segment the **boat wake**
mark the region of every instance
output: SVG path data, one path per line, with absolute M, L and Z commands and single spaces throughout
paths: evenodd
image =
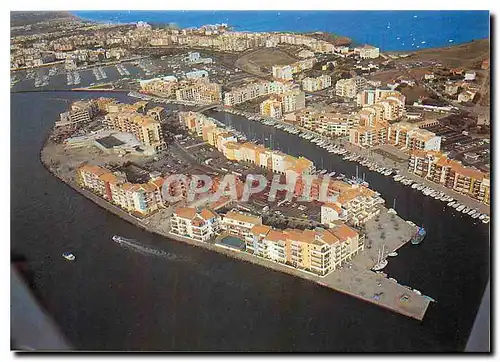
M 120 237 L 117 238 L 113 237 L 113 240 L 118 244 L 130 250 L 135 251 L 144 255 L 149 255 L 167 259 L 171 261 L 175 261 L 186 262 L 190 260 L 186 257 L 185 257 L 159 249 L 147 246 L 140 243 L 132 239 L 127 239 Z

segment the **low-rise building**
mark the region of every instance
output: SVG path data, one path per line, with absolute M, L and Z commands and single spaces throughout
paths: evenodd
M 367 44 L 362 46 L 354 48 L 354 53 L 358 55 L 362 59 L 374 59 L 379 57 L 380 53 L 380 49 L 376 47 Z
M 207 208 L 198 211 L 196 208 L 180 207 L 175 210 L 170 220 L 171 233 L 194 240 L 202 242 L 206 242 L 218 235 L 220 228 L 220 218 L 218 214 Z
M 462 92 L 458 95 L 458 100 L 456 100 L 460 103 L 472 102 L 476 94 L 477 93 L 469 90 L 467 90 Z
M 464 80 L 468 81 L 472 81 L 475 80 L 476 76 L 476 72 L 471 70 L 470 70 L 466 72 L 465 71 Z
M 222 217 L 221 224 L 221 229 L 232 235 L 245 239 L 250 236 L 252 228 L 256 226 L 262 226 L 262 217 L 244 213 L 236 211 L 231 211 Z
M 450 95 L 454 95 L 458 93 L 459 86 L 455 83 L 451 82 L 447 82 L 445 85 L 445 94 Z
M 318 91 L 329 87 L 332 85 L 332 81 L 331 76 L 324 74 L 320 76 L 315 78 L 309 77 L 303 79 L 302 82 L 302 86 L 305 91 L 312 92 Z

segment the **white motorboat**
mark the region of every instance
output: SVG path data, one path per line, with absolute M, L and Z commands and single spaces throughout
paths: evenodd
M 62 255 L 66 260 L 70 261 L 74 261 L 76 259 L 75 255 L 69 252 L 65 252 Z
M 456 210 L 460 212 L 465 208 L 465 205 L 461 205 L 457 207 Z

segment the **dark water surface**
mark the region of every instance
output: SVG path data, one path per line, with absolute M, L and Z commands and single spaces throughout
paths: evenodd
M 72 344 L 79 349 L 309 351 L 447 351 L 463 349 L 489 276 L 489 246 L 488 227 L 444 209 L 441 203 L 363 168 L 370 185 L 389 200 L 396 196 L 399 215 L 426 226 L 429 236 L 418 246 L 405 246 L 396 258 L 391 259 L 386 271 L 399 281 L 437 299 L 422 323 L 299 279 L 144 232 L 102 209 L 53 177 L 39 162 L 39 151 L 55 119 L 68 105 L 59 99 L 74 99 L 101 95 L 67 93 L 11 94 L 11 211 L 12 250 L 27 255 L 29 268 L 35 273 L 34 282 L 43 304 Z M 327 167 L 346 174 L 353 174 L 355 166 L 320 150 L 298 137 L 232 116 L 214 114 L 218 118 L 265 140 L 272 131 L 274 143 L 292 154 L 302 154 Z M 164 253 L 155 254 L 117 245 L 110 238 L 118 233 Z M 73 251 L 78 259 L 73 263 L 66 262 L 60 255 L 65 251 Z

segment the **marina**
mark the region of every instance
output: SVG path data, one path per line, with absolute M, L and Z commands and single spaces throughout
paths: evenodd
M 329 153 L 340 156 L 343 160 L 357 163 L 368 168 L 368 170 L 379 173 L 385 176 L 393 176 L 394 180 L 404 185 L 421 192 L 425 195 L 444 202 L 459 200 L 464 204 L 464 209 L 469 204 L 469 210 L 475 210 L 474 214 L 466 214 L 472 217 L 476 214 L 484 215 L 483 222 L 488 224 L 489 220 L 489 208 L 475 200 L 439 185 L 410 174 L 406 171 L 407 165 L 401 165 L 398 167 L 385 167 L 380 163 L 374 160 L 368 155 L 364 155 L 356 152 L 346 146 L 340 145 L 333 141 L 314 133 L 289 124 L 283 124 L 283 122 L 273 119 L 261 117 L 257 115 L 252 115 L 242 111 L 227 109 L 223 109 L 224 112 L 241 116 L 253 121 L 258 121 L 267 126 L 269 126 L 300 137 L 324 149 Z
M 241 318 L 243 326 L 235 326 L 238 337 L 231 341 L 237 343 L 243 336 L 251 343 L 261 345 L 246 328 L 251 322 L 269 326 L 276 319 L 277 309 L 261 309 L 256 315 L 248 311 L 249 306 L 288 303 L 293 299 L 300 320 L 310 320 L 306 328 L 297 330 L 292 323 L 284 322 L 311 346 L 323 350 L 331 349 L 332 339 L 323 335 L 324 331 L 343 328 L 348 317 L 351 332 L 364 340 L 377 336 L 380 342 L 394 340 L 401 328 L 406 329 L 405 338 L 401 338 L 401 351 L 431 351 L 460 349 L 465 343 L 487 278 L 488 256 L 487 228 L 477 218 L 475 225 L 470 217 L 454 215 L 451 208 L 443 209 L 443 203 L 360 165 L 360 174 L 365 173 L 371 187 L 379 191 L 390 205 L 395 197 L 398 216 L 424 226 L 428 232 L 426 238 L 420 245 L 402 244 L 396 258 L 388 258 L 388 264 L 383 271 L 389 277 L 369 271 L 370 277 L 375 276 L 372 295 L 365 290 L 366 298 L 385 298 L 377 284 L 398 283 L 411 286 L 410 296 L 417 296 L 412 289 L 420 290 L 423 298 L 430 302 L 423 324 L 342 294 L 323 291 L 314 284 L 245 263 L 146 232 L 108 213 L 56 180 L 40 166 L 38 151 L 43 143 L 43 136 L 52 126 L 53 120 L 66 106 L 63 102 L 51 115 L 46 109 L 43 119 L 12 145 L 13 149 L 30 168 L 29 178 L 24 169 L 13 168 L 13 180 L 20 186 L 13 190 L 14 209 L 27 210 L 18 221 L 15 216 L 12 231 L 21 242 L 13 244 L 33 260 L 42 260 L 48 254 L 56 255 L 63 265 L 53 264 L 54 274 L 42 273 L 36 282 L 38 286 L 52 285 L 51 293 L 43 298 L 50 301 L 50 311 L 63 321 L 61 328 L 70 339 L 80 341 L 80 330 L 88 331 L 88 336 L 77 345 L 93 349 L 103 347 L 102 338 L 92 338 L 106 331 L 119 334 L 124 327 L 133 330 L 136 323 L 145 323 L 143 318 L 131 312 L 139 308 L 149 308 L 156 297 L 165 301 L 157 312 L 158 318 L 165 318 L 165 327 L 159 328 L 152 321 L 150 329 L 161 336 L 161 341 L 149 341 L 148 348 L 180 345 L 171 341 L 173 322 L 165 309 L 176 309 L 180 316 L 196 330 L 211 331 L 212 320 L 200 319 L 201 310 L 195 306 L 185 309 L 174 306 L 185 298 L 209 302 L 216 287 L 225 295 L 235 295 L 231 300 L 232 309 L 228 310 L 227 305 L 213 307 L 212 313 L 224 315 L 228 318 Z M 232 126 L 265 141 L 272 134 L 273 142 L 286 151 L 293 147 L 320 164 L 324 157 L 324 168 L 346 175 L 355 175 L 355 165 L 336 156 L 317 149 L 293 135 L 266 130 L 260 134 L 258 127 L 249 127 L 233 118 Z M 78 256 L 78 271 L 93 277 L 80 280 L 75 294 L 81 297 L 120 303 L 130 309 L 109 308 L 109 317 L 124 321 L 120 326 L 106 325 L 98 316 L 98 309 L 92 307 L 88 318 L 73 321 L 75 311 L 82 314 L 89 309 L 77 303 L 71 310 L 66 309 L 74 300 L 74 294 L 69 295 L 67 285 L 72 285 L 76 279 L 65 267 L 71 266 L 60 257 L 62 250 L 67 250 L 69 244 Z M 162 259 L 118 249 L 109 239 L 118 232 L 145 244 L 189 257 L 194 263 L 171 264 Z M 54 94 L 14 94 L 12 102 L 42 106 Z M 139 286 L 134 284 L 124 289 L 123 280 L 132 280 L 141 279 L 140 288 L 154 298 L 142 299 L 135 297 Z M 22 106 L 15 108 L 13 119 L 32 119 L 32 108 Z M 367 342 L 346 344 L 333 335 L 341 349 L 362 348 Z M 62 232 L 58 227 L 70 222 L 74 230 L 85 230 L 84 235 Z M 122 349 L 125 343 L 119 338 L 107 342 L 108 348 Z M 90 93 L 66 93 L 65 97 L 76 99 L 97 96 Z M 22 122 L 13 122 L 13 133 L 25 130 Z M 47 209 L 64 207 L 69 212 L 53 214 Z M 292 290 L 309 295 L 302 303 Z M 173 288 L 183 288 L 183 297 L 172 295 Z M 55 225 L 55 230 L 47 230 L 44 225 L 48 221 Z M 130 343 L 137 343 L 142 337 L 132 334 Z M 115 298 L 113 291 L 121 287 L 120 299 Z M 341 270 L 346 273 L 354 273 L 348 266 Z M 56 300 L 50 297 L 55 293 L 63 297 Z M 27 218 L 34 221 L 27 227 L 24 222 Z M 86 218 L 74 217 L 75 210 Z M 143 282 L 152 278 L 162 283 Z M 372 248 L 375 261 L 377 256 L 377 248 Z M 469 282 L 456 284 L 462 277 Z M 177 340 L 183 340 L 183 333 L 176 335 Z M 24 190 L 30 190 L 31 197 L 26 197 Z M 450 337 L 449 330 L 460 331 Z M 189 337 L 188 343 L 196 343 L 196 339 Z M 470 249 L 472 239 L 479 241 Z M 99 255 L 89 259 L 86 255 Z M 380 232 L 375 225 L 373 232 Z M 53 196 L 47 199 L 45 192 Z M 47 201 L 41 205 L 38 199 Z M 117 267 L 126 263 L 126 268 Z

